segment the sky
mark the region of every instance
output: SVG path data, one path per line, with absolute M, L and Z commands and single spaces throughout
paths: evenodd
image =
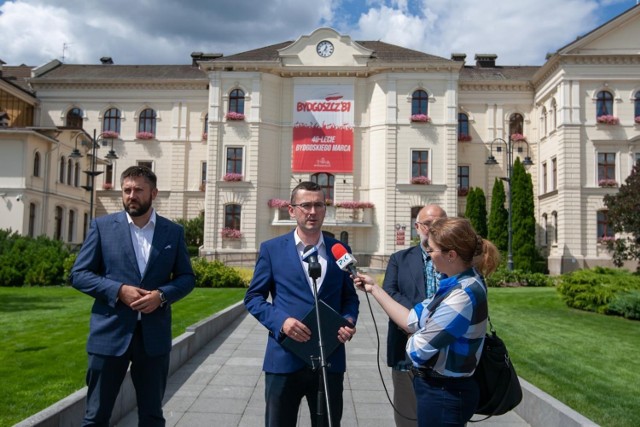
M 466 53 L 468 63 L 473 63 L 475 53 L 498 54 L 497 65 L 542 65 L 547 54 L 557 50 L 636 5 L 637 0 L 295 0 L 93 0 L 0 0 L 0 59 L 8 65 L 39 66 L 56 59 L 75 64 L 99 64 L 100 57 L 111 56 L 116 64 L 191 64 L 191 52 L 232 54 L 296 39 L 321 27 L 330 27 L 354 40 L 378 40 L 446 58 L 453 53 Z

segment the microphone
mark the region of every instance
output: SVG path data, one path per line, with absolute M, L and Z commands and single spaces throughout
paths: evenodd
M 308 271 L 309 276 L 313 279 L 318 279 L 321 275 L 321 266 L 318 260 L 318 252 L 317 248 L 313 245 L 307 245 L 303 251 L 302 257 L 303 261 L 309 264 Z
M 333 245 L 331 249 L 333 255 L 336 259 L 336 262 L 341 270 L 349 272 L 353 277 L 357 276 L 357 270 L 355 266 L 357 261 L 353 255 L 347 252 L 346 248 L 342 244 L 338 243 Z

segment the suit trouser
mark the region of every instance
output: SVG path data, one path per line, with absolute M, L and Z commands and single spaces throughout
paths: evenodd
M 309 368 L 305 368 L 294 373 L 284 374 L 265 373 L 265 396 L 266 402 L 265 427 L 295 427 L 297 423 L 298 411 L 302 398 L 306 397 L 313 427 L 321 425 L 328 425 L 325 418 L 325 423 L 319 424 L 317 415 L 319 381 L 320 375 Z M 344 373 L 329 373 L 327 376 L 332 422 L 333 427 L 339 427 L 343 410 L 343 387 Z M 326 402 L 323 398 L 322 404 L 326 406 Z M 324 410 L 325 417 L 328 411 Z
M 397 427 L 413 427 L 417 426 L 417 402 L 413 382 L 413 374 L 409 371 L 392 369 L 392 380 L 394 388 L 393 396 L 393 400 L 396 411 L 394 411 L 394 419 Z
M 131 361 L 131 377 L 136 393 L 138 409 L 139 426 L 164 427 L 165 421 L 162 411 L 162 402 L 166 387 L 170 358 L 169 354 L 156 357 L 151 357 L 147 355 L 145 350 L 140 322 L 139 321 L 128 349 L 122 356 L 107 356 L 89 353 L 89 366 L 86 378 L 88 388 L 85 415 L 82 426 L 109 426 L 109 422 L 119 390 L 124 379 Z

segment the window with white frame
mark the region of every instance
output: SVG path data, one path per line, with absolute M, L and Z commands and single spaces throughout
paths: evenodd
M 596 102 L 596 118 L 607 115 L 613 115 L 613 95 L 608 91 L 601 91 L 597 93 Z
M 225 215 L 224 224 L 225 228 L 236 230 L 241 230 L 241 204 L 228 204 L 224 206 Z
M 226 147 L 226 173 L 243 174 L 243 147 Z
M 597 212 L 597 238 L 600 240 L 614 237 L 614 233 L 613 229 L 609 223 L 608 218 L 608 210 L 601 210 Z
M 615 181 L 616 159 L 616 153 L 598 153 L 598 186 L 612 186 Z
M 465 165 L 461 166 L 458 166 L 458 193 L 460 196 L 464 196 L 468 193 L 470 186 L 470 166 Z
M 143 166 L 148 168 L 152 170 L 153 172 L 153 161 L 143 160 L 139 160 L 136 162 L 137 166 Z
M 548 244 L 548 220 L 546 212 L 542 217 L 542 246 L 547 246 Z
M 552 191 L 557 190 L 558 186 L 558 179 L 557 170 L 558 172 L 557 158 L 553 157 L 551 161 L 551 165 L 552 169 L 551 174 L 552 172 L 551 181 L 551 189 Z
M 548 184 L 548 178 L 547 163 L 543 162 L 541 166 L 542 170 L 542 192 L 543 194 L 547 192 Z
M 415 90 L 412 95 L 412 107 L 411 114 L 416 115 L 421 114 L 428 115 L 428 95 L 426 91 L 422 90 Z
M 411 178 L 414 179 L 420 177 L 424 177 L 429 178 L 429 150 L 412 150 L 411 155 Z
M 38 177 L 40 176 L 41 162 L 41 157 L 40 153 L 36 151 L 34 154 L 33 167 L 33 175 L 34 177 Z

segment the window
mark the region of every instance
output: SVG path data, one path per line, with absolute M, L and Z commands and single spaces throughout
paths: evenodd
M 237 204 L 226 204 L 225 207 L 225 221 L 224 219 L 225 228 L 228 228 L 236 230 L 241 230 L 241 205 Z
M 62 240 L 62 236 L 63 216 L 63 211 L 62 207 L 56 205 L 55 209 L 55 213 L 54 220 L 55 224 L 54 235 L 54 239 L 58 240 Z
M 243 166 L 243 149 L 239 147 L 227 147 L 226 154 L 226 173 L 233 173 L 242 174 Z
M 552 191 L 557 189 L 557 158 L 553 158 L 552 161 L 552 174 L 551 178 L 552 180 L 551 185 L 551 189 Z
M 523 129 L 523 126 L 524 120 L 522 115 L 518 113 L 515 113 L 510 116 L 509 123 L 509 135 L 518 134 L 524 135 Z
M 204 121 L 203 134 L 202 138 L 203 140 L 207 138 L 208 134 L 208 114 L 206 114 L 205 117 Z
M 470 166 L 458 166 L 458 190 L 459 194 L 463 192 L 468 192 L 470 185 Z
M 411 113 L 412 115 L 421 114 L 428 115 L 428 95 L 426 91 L 422 90 L 416 90 L 412 95 L 412 106 Z
M 74 165 L 74 181 L 73 185 L 76 187 L 79 187 L 80 173 L 80 167 L 78 162 L 77 161 Z
M 412 173 L 411 177 L 414 178 L 419 176 L 423 176 L 428 177 L 428 150 L 413 150 L 412 153 Z
M 603 180 L 615 180 L 615 153 L 598 153 L 598 181 Z
M 334 201 L 334 184 L 335 176 L 327 173 L 316 173 L 311 176 L 311 181 L 319 185 L 323 189 L 325 196 L 325 198 Z
M 558 239 L 558 219 L 557 212 L 554 211 L 552 214 L 552 218 L 553 236 L 553 244 L 557 245 Z
M 105 113 L 103 117 L 103 123 L 102 130 L 103 132 L 108 131 L 116 132 L 120 135 L 121 127 L 121 113 L 119 109 L 113 108 L 109 108 Z
M 70 212 L 69 210 L 68 225 L 68 231 L 67 229 L 68 235 L 68 239 L 67 237 L 68 242 L 73 242 L 74 233 L 75 227 L 75 220 L 76 222 L 75 215 L 75 211 L 71 210 Z
M 555 130 L 557 127 L 557 103 L 555 99 L 553 99 L 551 103 L 551 112 L 550 116 L 551 120 L 551 130 Z
M 64 156 L 61 156 L 59 163 L 59 183 L 64 183 L 65 177 L 65 170 L 66 160 Z
M 138 132 L 147 132 L 155 135 L 156 131 L 156 112 L 152 109 L 146 109 L 141 112 L 139 117 Z
M 547 135 L 548 131 L 547 124 L 548 126 L 548 118 L 547 111 L 546 107 L 543 107 L 542 112 L 542 135 L 545 136 Z
M 640 120 L 640 91 L 638 91 L 637 93 L 636 91 L 634 102 L 634 117 L 638 120 Z
M 147 167 L 152 170 L 153 170 L 153 161 L 148 161 L 140 160 L 142 161 L 137 161 L 137 166 L 143 166 Z
M 608 221 L 608 211 L 602 210 L 597 212 L 597 235 L 598 239 L 605 237 L 613 237 L 615 233 L 614 232 Z
M 237 113 L 244 114 L 244 106 L 245 96 L 244 92 L 240 89 L 235 89 L 231 91 L 229 98 L 229 112 L 233 112 Z
M 542 167 L 542 192 L 543 194 L 547 192 L 548 184 L 548 177 L 547 164 L 548 163 L 544 162 L 541 167 Z
M 66 182 L 68 185 L 72 185 L 73 183 L 73 173 L 74 171 L 73 162 L 71 158 L 70 157 L 67 161 L 67 178 Z
M 543 214 L 542 219 L 542 246 L 547 246 L 548 244 L 548 221 L 547 214 Z
M 610 92 L 606 91 L 601 91 L 597 94 L 596 105 L 596 117 L 607 115 L 613 115 L 613 96 Z
M 77 128 L 79 129 L 83 127 L 83 113 L 81 109 L 77 108 L 73 108 L 67 113 L 66 120 L 66 127 Z
M 469 130 L 469 118 L 467 114 L 463 113 L 458 113 L 458 140 L 465 141 L 469 140 L 470 135 Z
M 89 220 L 88 213 L 84 213 L 83 218 L 83 240 L 87 238 L 86 237 L 89 225 Z
M 105 186 L 103 187 L 111 187 L 108 189 L 113 189 L 113 183 L 114 169 L 113 164 L 107 164 L 105 168 L 104 182 Z
M 41 157 L 39 152 L 35 152 L 34 156 L 33 171 L 33 176 L 35 177 L 39 177 L 40 175 L 41 161 Z
M 207 182 L 207 162 L 202 162 L 201 165 L 201 185 L 205 186 Z
M 35 238 L 35 232 L 36 210 L 36 206 L 34 203 L 30 203 L 29 208 L 29 213 L 28 232 L 28 236 L 33 238 L 34 236 Z

